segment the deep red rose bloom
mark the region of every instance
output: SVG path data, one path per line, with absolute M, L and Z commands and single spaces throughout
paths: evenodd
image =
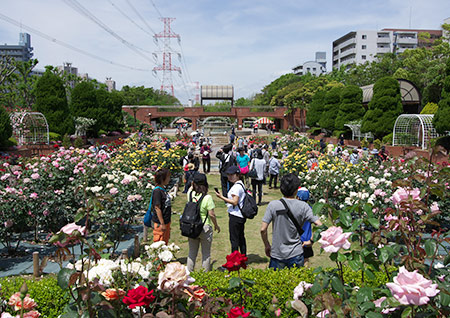
M 248 317 L 250 314 L 250 312 L 245 313 L 244 311 L 244 307 L 243 306 L 241 307 L 236 307 L 232 308 L 230 312 L 228 313 L 227 317 L 229 318 Z
M 247 266 L 246 263 L 248 259 L 243 253 L 242 255 L 239 251 L 235 251 L 231 254 L 226 256 L 227 261 L 225 265 L 221 265 L 229 271 L 236 271 L 240 269 L 240 268 L 244 268 L 244 270 Z
M 152 302 L 155 300 L 155 296 L 153 296 L 153 290 L 149 291 L 146 287 L 142 286 L 139 286 L 136 288 L 128 291 L 127 295 L 123 298 L 123 303 L 125 303 L 131 309 L 132 309 L 138 306 L 147 306 Z

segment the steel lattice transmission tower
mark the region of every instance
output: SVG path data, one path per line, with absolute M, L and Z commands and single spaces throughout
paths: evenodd
M 170 46 L 170 42 L 171 38 L 176 38 L 180 42 L 180 35 L 176 34 L 172 31 L 170 26 L 171 22 L 175 20 L 175 18 L 159 18 L 164 24 L 164 31 L 154 35 L 154 38 L 156 42 L 161 38 L 163 42 L 163 50 L 154 54 L 156 57 L 157 54 L 162 55 L 162 64 L 153 68 L 153 72 L 162 71 L 161 91 L 167 90 L 174 97 L 174 90 L 171 72 L 176 71 L 181 75 L 181 68 L 176 66 L 172 65 L 172 55 L 176 54 L 180 57 L 179 53 L 172 50 Z

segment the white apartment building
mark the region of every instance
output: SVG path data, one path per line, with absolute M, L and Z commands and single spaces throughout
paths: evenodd
M 412 49 L 424 46 L 430 46 L 434 40 L 442 36 L 442 30 L 425 30 L 403 29 L 383 29 L 379 31 L 371 30 L 366 30 L 352 31 L 341 37 L 333 42 L 332 55 L 332 62 L 333 68 L 339 68 L 344 65 L 355 64 L 361 64 L 374 61 L 376 57 L 386 53 L 401 53 L 408 49 Z M 419 39 L 419 34 L 426 32 L 430 34 L 430 38 L 429 42 Z
M 326 52 L 316 52 L 315 55 L 315 61 L 308 61 L 303 64 L 296 66 L 292 69 L 294 74 L 299 75 L 304 75 L 308 73 L 312 74 L 313 75 L 318 76 L 326 73 Z

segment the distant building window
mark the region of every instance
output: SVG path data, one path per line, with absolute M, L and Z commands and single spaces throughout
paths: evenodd
M 316 71 L 316 68 L 314 66 L 313 71 Z
M 367 35 L 362 35 L 362 39 L 367 39 Z
M 307 71 L 310 72 L 310 68 L 308 66 Z
M 366 60 L 366 55 L 362 55 L 362 60 Z
M 368 47 L 366 45 L 362 45 L 362 49 L 364 50 Z

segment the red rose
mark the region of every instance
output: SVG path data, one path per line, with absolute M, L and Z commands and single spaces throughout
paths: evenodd
M 239 251 L 235 251 L 231 254 L 226 256 L 227 261 L 225 265 L 221 265 L 229 271 L 236 271 L 240 269 L 240 268 L 244 268 L 245 269 L 247 267 L 246 263 L 248 259 L 245 255 L 238 252 Z
M 153 289 L 149 292 L 147 288 L 143 286 L 139 286 L 136 288 L 128 291 L 127 295 L 123 298 L 123 303 L 125 303 L 131 309 L 132 309 L 138 306 L 148 306 L 149 304 L 155 300 L 155 296 L 153 296 Z
M 241 307 L 236 307 L 232 308 L 230 312 L 228 313 L 227 317 L 229 318 L 248 317 L 250 314 L 250 312 L 245 313 L 244 311 L 244 307 L 243 306 Z

